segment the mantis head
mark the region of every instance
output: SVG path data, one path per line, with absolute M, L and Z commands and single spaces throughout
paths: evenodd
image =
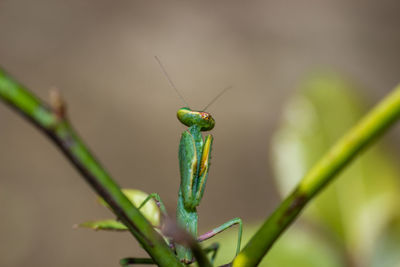
M 201 111 L 194 111 L 189 108 L 185 107 L 180 109 L 179 109 L 177 113 L 177 116 L 180 122 L 189 127 L 196 125 L 200 128 L 200 131 L 208 131 L 213 129 L 215 124 L 215 121 L 209 113 Z

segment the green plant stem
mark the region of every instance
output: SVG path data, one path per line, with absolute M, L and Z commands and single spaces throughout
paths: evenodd
M 275 242 L 290 224 L 293 223 L 306 204 L 314 197 L 346 166 L 368 145 L 384 132 L 398 120 L 400 116 L 400 86 L 397 86 L 390 95 L 385 98 L 354 127 L 331 148 L 309 171 L 294 190 L 267 219 L 264 223 L 234 260 L 233 266 L 257 266 Z M 340 108 L 340 102 L 337 107 Z
M 0 98 L 16 110 L 46 134 L 61 150 L 70 161 L 80 172 L 85 179 L 92 187 L 109 205 L 118 218 L 126 225 L 142 246 L 159 266 L 183 266 L 162 238 L 153 228 L 136 207 L 134 207 L 121 191 L 120 188 L 90 152 L 75 132 L 65 116 L 45 104 L 21 85 L 0 69 Z

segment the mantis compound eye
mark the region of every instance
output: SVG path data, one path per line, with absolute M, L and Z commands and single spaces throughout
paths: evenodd
M 209 113 L 205 112 L 200 112 L 200 114 L 202 118 L 203 119 L 207 121 L 211 118 L 211 115 Z

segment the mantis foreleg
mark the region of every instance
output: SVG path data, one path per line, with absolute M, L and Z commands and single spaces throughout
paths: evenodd
M 165 218 L 168 217 L 167 211 L 163 202 L 162 201 L 160 196 L 156 193 L 150 193 L 145 199 L 139 206 L 138 209 L 140 210 L 149 200 L 154 199 L 156 202 L 157 206 L 158 206 L 162 216 Z M 172 250 L 175 250 L 175 244 L 170 239 L 166 238 L 166 240 L 168 244 Z
M 239 225 L 238 234 L 238 239 L 237 244 L 236 255 L 239 253 L 241 244 L 242 232 L 242 220 L 239 218 L 235 218 L 210 231 L 200 236 L 199 236 L 197 240 L 200 242 L 208 239 L 237 224 Z
M 214 261 L 216 257 L 219 247 L 219 244 L 218 243 L 214 243 L 212 244 L 208 247 L 204 249 L 204 252 L 208 254 L 208 253 L 212 253 L 211 256 L 211 257 L 210 261 L 213 266 L 214 262 Z
M 154 199 L 155 200 L 157 205 L 159 208 L 162 215 L 165 216 L 167 215 L 167 211 L 164 204 L 163 203 L 160 197 L 157 193 L 150 193 L 146 198 L 140 205 L 138 208 L 140 210 L 150 199 Z

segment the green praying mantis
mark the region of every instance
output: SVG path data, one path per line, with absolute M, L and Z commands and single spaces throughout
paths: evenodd
M 237 255 L 240 249 L 242 233 L 242 220 L 239 218 L 235 218 L 208 232 L 202 235 L 198 236 L 198 216 L 197 209 L 203 196 L 208 176 L 213 139 L 212 135 L 208 135 L 203 138 L 202 132 L 209 131 L 213 129 L 215 125 L 215 121 L 209 113 L 205 112 L 206 108 L 210 105 L 224 92 L 229 88 L 226 88 L 218 95 L 201 111 L 194 111 L 187 107 L 180 108 L 176 114 L 180 122 L 189 128 L 182 133 L 180 141 L 179 150 L 180 187 L 179 189 L 176 215 L 177 223 L 194 237 L 199 242 L 206 240 L 235 225 L 239 226 L 236 254 Z M 160 212 L 162 217 L 168 217 L 167 211 L 159 195 L 155 193 L 149 195 L 137 190 L 125 190 L 124 192 L 134 205 L 138 207 L 149 221 L 157 228 L 161 228 L 158 216 Z M 174 251 L 179 260 L 185 264 L 190 264 L 194 262 L 194 258 L 191 250 L 183 245 L 176 244 L 173 239 L 166 238 L 166 240 Z M 90 222 L 81 224 L 81 226 L 98 229 L 115 230 L 125 230 L 124 224 L 115 221 L 109 221 Z M 121 266 L 126 267 L 133 264 L 154 264 L 152 259 L 140 258 L 125 258 L 120 261 Z M 203 250 L 207 253 L 211 253 L 211 262 L 214 262 L 219 246 L 215 243 Z M 175 86 L 158 58 L 155 57 L 171 85 L 184 102 L 186 103 Z M 156 209 L 154 205 L 158 205 Z

